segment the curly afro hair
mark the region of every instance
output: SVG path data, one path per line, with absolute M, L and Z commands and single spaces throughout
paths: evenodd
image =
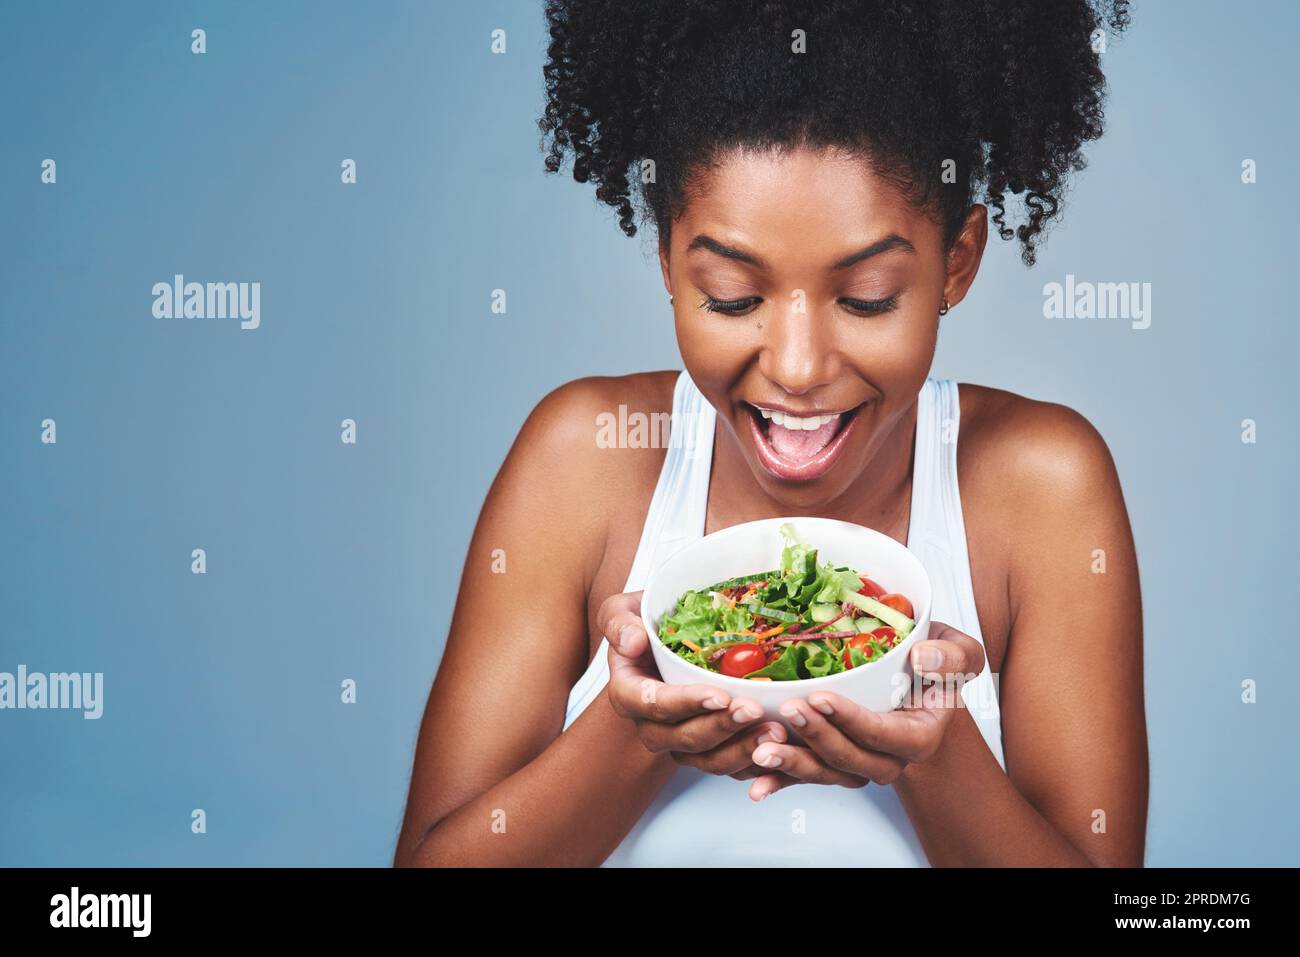
M 615 208 L 623 232 L 636 235 L 634 199 L 664 241 L 699 175 L 720 152 L 733 148 L 842 147 L 859 154 L 941 223 L 947 244 L 954 242 L 971 204 L 984 195 L 1000 237 L 1020 239 L 1023 262 L 1031 266 L 1045 225 L 1058 216 L 1069 172 L 1084 168 L 1083 144 L 1102 135 L 1104 82 L 1097 40 L 1128 26 L 1128 0 L 547 0 L 550 45 L 544 75 L 548 100 L 540 124 L 547 147 L 546 168 L 556 173 L 570 154 L 574 180 L 595 182 L 597 198 Z M 1023 197 L 1023 221 L 1014 229 L 1007 224 L 1007 194 Z M 646 160 L 653 160 L 654 177 L 640 176 Z

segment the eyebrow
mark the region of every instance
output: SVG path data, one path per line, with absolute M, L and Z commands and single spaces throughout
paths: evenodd
M 896 234 L 890 235 L 865 248 L 838 261 L 831 267 L 833 271 L 843 270 L 874 256 L 896 249 L 915 253 L 915 247 L 905 238 Z M 688 252 L 698 249 L 709 251 L 717 255 L 765 269 L 766 267 L 762 259 L 752 254 L 720 242 L 705 234 L 700 234 L 693 239 L 687 248 Z
M 864 260 L 888 251 L 898 249 L 908 252 L 915 252 L 915 247 L 906 239 L 896 234 L 890 235 L 871 245 L 841 260 L 834 264 L 833 270 L 841 270 L 846 269 Z
M 766 268 L 764 262 L 758 257 L 731 246 L 726 245 L 705 234 L 700 234 L 694 238 L 687 248 L 688 252 L 698 249 L 707 250 L 720 256 L 749 264 L 761 268 Z

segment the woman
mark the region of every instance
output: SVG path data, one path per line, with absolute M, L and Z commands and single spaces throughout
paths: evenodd
M 637 199 L 658 236 L 659 259 L 686 371 L 584 379 L 556 388 L 531 413 L 490 490 L 470 546 L 448 643 L 424 716 L 396 863 L 482 865 L 711 864 L 948 865 L 1141 865 L 1148 789 L 1139 590 L 1133 541 L 1116 472 L 1102 438 L 1078 413 L 996 389 L 927 378 L 942 317 L 963 300 L 981 264 L 989 218 L 1029 263 L 1087 142 L 1101 135 L 1099 36 L 1127 25 L 1126 5 L 1067 2 L 833 3 L 552 0 L 545 117 L 551 171 L 567 156 L 632 236 Z M 908 545 L 925 563 L 936 589 L 931 639 L 913 647 L 913 666 L 930 681 L 970 674 L 997 696 L 917 699 L 893 714 L 874 714 L 832 693 L 792 694 L 783 710 L 805 739 L 798 747 L 750 701 L 708 686 L 662 686 L 636 613 L 646 573 L 686 541 L 740 522 L 797 513 L 832 517 L 876 528 Z M 594 440 L 598 418 L 621 407 L 650 416 L 672 412 L 673 447 L 603 448 Z M 1007 195 L 1023 197 L 1024 222 L 1008 226 Z

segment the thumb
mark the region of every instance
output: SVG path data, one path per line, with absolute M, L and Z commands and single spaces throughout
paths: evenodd
M 649 639 L 640 617 L 642 591 L 615 595 L 605 601 L 601 609 L 602 632 L 614 650 L 620 655 L 627 658 L 639 658 L 649 650 Z

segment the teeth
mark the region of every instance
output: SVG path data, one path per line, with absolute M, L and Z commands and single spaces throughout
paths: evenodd
M 759 412 L 764 419 L 769 419 L 776 425 L 792 430 L 803 430 L 812 431 L 820 428 L 839 417 L 839 414 L 834 414 L 805 417 L 800 417 L 777 411 L 759 408 Z

